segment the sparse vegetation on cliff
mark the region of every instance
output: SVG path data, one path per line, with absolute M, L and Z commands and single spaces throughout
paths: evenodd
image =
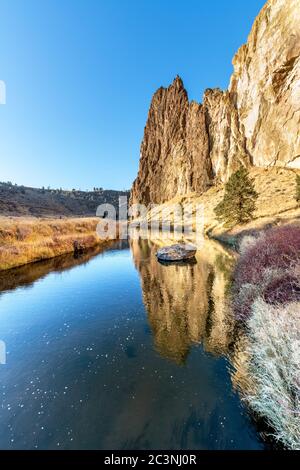
M 247 44 L 240 47 L 233 59 L 233 71 L 228 90 L 213 89 L 209 88 L 205 91 L 202 104 L 189 101 L 188 94 L 181 80 L 178 76 L 168 88 L 159 88 L 152 99 L 142 143 L 139 172 L 132 189 L 132 202 L 160 204 L 180 195 L 184 196 L 193 191 L 200 193 L 204 192 L 216 181 L 226 181 L 241 163 L 250 166 L 269 168 L 275 166 L 299 169 L 300 161 L 299 128 L 299 90 L 300 56 L 299 26 L 300 22 L 300 0 L 269 0 L 256 19 L 248 38 Z

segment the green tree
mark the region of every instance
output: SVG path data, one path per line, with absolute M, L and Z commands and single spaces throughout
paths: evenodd
M 296 192 L 295 197 L 297 202 L 300 203 L 300 175 L 296 175 Z
M 247 222 L 252 219 L 256 207 L 255 205 L 258 195 L 255 190 L 253 180 L 249 177 L 249 173 L 245 167 L 241 167 L 239 170 L 232 174 L 225 186 L 225 191 L 223 199 L 216 207 L 214 210 L 218 220 L 223 222 L 228 226 L 232 226 L 236 224 L 242 224 Z

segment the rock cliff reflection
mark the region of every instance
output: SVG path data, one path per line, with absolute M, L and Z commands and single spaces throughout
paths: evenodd
M 131 252 L 126 242 L 109 245 L 102 251 L 95 250 L 80 257 L 66 256 L 3 273 L 0 279 L 0 326 L 1 338 L 7 346 L 7 364 L 0 367 L 2 390 L 0 413 L 0 448 L 5 449 L 206 449 L 258 449 L 264 446 L 256 429 L 241 405 L 239 397 L 232 385 L 228 352 L 233 349 L 233 323 L 226 305 L 226 287 L 233 255 L 210 241 L 199 251 L 195 264 L 165 266 L 158 263 L 154 254 L 158 247 L 170 241 L 131 240 Z M 235 364 L 243 364 L 243 356 L 236 353 Z M 235 374 L 235 388 L 245 375 Z
M 217 243 L 210 241 L 206 241 L 202 249 L 198 251 L 195 263 L 177 263 L 165 265 L 158 262 L 155 253 L 162 243 L 159 239 L 154 240 L 132 239 L 131 248 L 135 265 L 140 275 L 143 298 L 149 321 L 154 336 L 155 348 L 163 356 L 179 364 L 184 364 L 189 353 L 191 346 L 196 343 L 202 343 L 206 351 L 215 354 L 226 354 L 233 337 L 233 323 L 226 296 L 226 291 L 231 267 L 234 260 L 233 254 L 225 250 Z M 165 239 L 162 244 L 167 244 Z

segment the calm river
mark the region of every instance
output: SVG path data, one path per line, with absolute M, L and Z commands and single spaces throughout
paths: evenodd
M 0 449 L 263 449 L 264 445 L 237 392 L 237 383 L 243 372 L 233 370 L 228 359 L 234 343 L 234 323 L 226 304 L 226 285 L 233 260 L 231 255 L 215 242 L 206 242 L 195 263 L 171 266 L 159 264 L 155 257 L 157 242 L 133 239 L 130 243 L 118 243 L 101 252 L 95 251 L 77 259 L 70 255 L 12 270 L 0 275 L 0 340 L 6 344 L 6 364 L 0 365 Z

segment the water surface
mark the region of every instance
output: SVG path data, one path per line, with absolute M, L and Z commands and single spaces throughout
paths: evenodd
M 100 253 L 94 252 L 77 259 L 67 256 L 2 273 L 0 277 L 0 339 L 6 342 L 8 363 L 0 366 L 0 449 L 259 449 L 264 447 L 256 428 L 244 408 L 234 388 L 228 354 L 234 341 L 234 323 L 226 304 L 226 287 L 233 257 L 213 242 L 208 242 L 198 255 L 195 263 L 168 266 L 159 264 L 155 257 L 157 243 L 144 240 L 132 240 L 129 245 L 118 243 Z

